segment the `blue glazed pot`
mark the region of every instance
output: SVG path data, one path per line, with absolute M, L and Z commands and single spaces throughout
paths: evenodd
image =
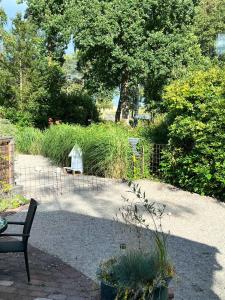
M 114 287 L 107 284 L 103 282 L 101 282 L 101 300 L 115 300 L 115 299 L 117 295 L 117 289 Z M 168 300 L 168 287 L 159 287 L 154 290 L 153 297 L 150 299 L 153 300 Z
M 107 283 L 101 282 L 101 300 L 115 300 L 115 299 L 117 295 L 117 290 L 116 288 L 106 284 Z
M 153 300 L 168 300 L 168 287 L 160 287 L 156 288 L 153 294 Z

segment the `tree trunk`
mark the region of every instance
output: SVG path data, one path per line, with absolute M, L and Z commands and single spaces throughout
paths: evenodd
M 118 105 L 115 117 L 115 121 L 117 122 L 120 121 L 121 115 L 121 111 L 122 113 L 122 118 L 124 119 L 128 119 L 129 115 L 129 97 L 128 78 L 128 73 L 126 70 L 124 74 L 123 73 L 120 89 L 120 96 Z
M 133 114 L 134 122 L 134 126 L 135 128 L 138 124 L 138 120 L 139 106 L 140 101 L 139 88 L 137 87 L 135 91 L 134 106 L 134 116 Z
M 129 101 L 125 101 L 123 102 L 122 115 L 122 119 L 123 119 L 128 121 L 129 117 L 129 113 L 130 109 Z
M 119 122 L 120 120 L 121 113 L 122 109 L 122 101 L 121 92 L 121 88 L 120 90 L 120 96 L 117 109 L 115 116 L 115 122 Z
M 21 59 L 19 63 L 20 67 L 19 76 L 20 76 L 19 80 L 20 84 L 20 99 L 22 105 L 23 99 L 23 76 L 22 67 L 22 63 Z

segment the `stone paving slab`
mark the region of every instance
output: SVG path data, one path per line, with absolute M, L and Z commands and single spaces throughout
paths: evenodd
M 99 299 L 99 288 L 93 281 L 75 269 L 64 263 L 59 259 L 35 248 L 30 246 L 29 249 L 29 255 L 31 278 L 31 283 L 28 285 L 26 274 L 23 253 L 11 254 L 0 254 L 0 300 L 82 300 L 88 299 L 95 300 Z

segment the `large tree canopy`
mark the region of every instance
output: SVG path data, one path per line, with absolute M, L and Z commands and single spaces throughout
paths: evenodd
M 59 95 L 61 87 L 64 82 L 64 78 L 60 66 L 55 62 L 50 62 L 46 55 L 44 38 L 37 31 L 37 27 L 29 21 L 22 18 L 21 15 L 17 15 L 13 22 L 12 29 L 10 32 L 3 31 L 2 37 L 3 41 L 3 45 L 2 54 L 0 58 L 0 104 L 7 109 L 7 113 L 17 122 L 17 114 L 23 115 L 27 121 L 40 126 L 47 122 L 47 120 L 50 108 L 54 107 L 54 103 Z
M 215 45 L 217 36 L 220 33 L 225 33 L 225 0 L 201 0 L 198 7 L 196 8 L 195 25 L 195 32 L 201 46 L 203 54 L 212 57 L 216 55 L 216 49 Z
M 3 26 L 6 22 L 7 21 L 7 17 L 3 9 L 0 8 L 0 28 L 3 28 Z
M 66 20 L 66 16 L 65 12 L 67 5 L 68 0 L 39 0 L 41 1 L 33 0 L 22 0 L 19 2 L 24 2 L 27 4 L 27 8 L 25 16 L 27 18 L 37 25 L 39 29 L 41 29 L 45 38 L 45 41 L 49 57 L 62 63 L 63 63 L 63 56 L 68 44 L 71 37 L 70 34 L 70 30 L 68 26 L 68 21 Z
M 193 55 L 190 50 L 196 41 L 192 35 L 187 33 L 187 27 L 191 24 L 194 14 L 194 4 L 192 0 L 129 0 L 125 1 L 117 0 L 108 1 L 96 0 L 91 1 L 87 0 L 72 0 L 70 6 L 69 13 L 76 45 L 80 52 L 80 62 L 84 70 L 85 77 L 88 84 L 97 86 L 103 84 L 108 88 L 120 88 L 120 99 L 116 116 L 116 121 L 120 119 L 121 110 L 126 118 L 129 108 L 129 91 L 140 84 L 145 84 L 147 78 L 148 94 L 151 94 L 151 89 L 157 86 L 157 90 L 161 90 L 162 85 L 165 84 L 165 78 L 171 75 L 174 68 L 188 63 L 188 56 Z

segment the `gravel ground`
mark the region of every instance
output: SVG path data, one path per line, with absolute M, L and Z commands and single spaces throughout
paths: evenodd
M 95 279 L 95 272 L 100 261 L 119 252 L 121 243 L 125 243 L 129 246 L 136 244 L 135 234 L 124 225 L 117 223 L 114 219 L 115 215 L 122 203 L 121 195 L 127 195 L 128 187 L 124 184 L 114 184 L 110 182 L 106 187 L 99 191 L 88 189 L 67 193 L 59 196 L 53 195 L 47 199 L 41 199 L 35 220 L 30 241 L 32 245 L 51 254 L 56 255 L 91 278 Z M 175 264 L 178 276 L 174 282 L 175 290 L 175 299 L 192 300 L 209 300 L 220 299 L 225 300 L 225 236 L 224 232 L 225 218 L 225 205 L 209 197 L 203 197 L 180 190 L 166 184 L 146 180 L 139 183 L 151 200 L 166 204 L 168 215 L 164 216 L 163 223 L 164 230 L 170 232 L 169 243 L 170 254 Z M 16 163 L 16 168 L 23 166 L 49 167 L 49 161 L 40 156 L 18 155 Z M 147 246 L 151 239 L 150 234 L 145 232 L 143 243 Z M 19 219 L 24 218 L 25 212 L 12 217 Z

